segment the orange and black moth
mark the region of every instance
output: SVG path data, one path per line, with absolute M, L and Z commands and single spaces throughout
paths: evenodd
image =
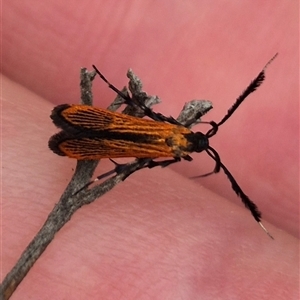
M 49 142 L 49 146 L 52 151 L 59 155 L 66 156 L 80 160 L 129 157 L 144 158 L 175 157 L 173 158 L 187 158 L 190 153 L 204 151 L 208 146 L 208 137 L 204 134 L 200 132 L 195 133 L 184 126 L 144 119 L 85 105 L 73 105 L 63 104 L 54 108 L 51 117 L 55 125 L 63 129 L 62 131 L 52 137 Z
M 203 122 L 212 125 L 206 133 L 190 131 L 188 124 L 184 126 L 175 120 L 154 112 L 142 103 L 135 102 L 128 96 L 124 94 L 115 87 L 94 67 L 99 76 L 107 83 L 109 87 L 125 100 L 125 104 L 139 106 L 151 120 L 139 118 L 86 105 L 73 105 L 65 104 L 59 105 L 53 109 L 51 117 L 55 125 L 63 130 L 51 137 L 49 141 L 49 148 L 56 154 L 80 160 L 96 160 L 104 158 L 118 158 L 125 157 L 148 158 L 152 159 L 148 167 L 159 166 L 165 166 L 183 159 L 191 161 L 191 153 L 205 151 L 216 163 L 212 173 L 217 173 L 222 169 L 231 183 L 232 188 L 262 228 L 270 235 L 261 222 L 261 214 L 256 206 L 242 190 L 232 175 L 222 162 L 216 150 L 209 145 L 209 139 L 216 134 L 220 126 L 227 121 L 249 94 L 255 91 L 264 80 L 266 68 L 276 56 L 275 55 L 239 97 L 220 122 Z M 164 161 L 154 161 L 155 158 L 172 158 Z

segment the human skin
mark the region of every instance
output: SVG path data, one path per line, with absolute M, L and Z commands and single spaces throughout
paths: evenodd
M 254 198 L 262 211 L 271 211 L 276 217 L 268 216 L 273 225 L 265 221 L 265 225 L 276 239 L 272 241 L 259 227 L 246 209 L 221 196 L 228 194 L 229 183 L 221 175 L 202 181 L 186 178 L 211 168 L 211 161 L 194 159 L 193 163 L 180 164 L 175 168 L 144 170 L 137 173 L 93 204 L 82 208 L 58 234 L 15 293 L 13 299 L 87 299 L 199 299 L 285 299 L 296 299 L 298 290 L 298 241 L 294 236 L 298 229 L 298 213 L 289 199 L 296 196 L 289 191 L 297 191 L 297 180 L 291 180 L 297 172 L 293 159 L 297 160 L 294 150 L 296 120 L 293 114 L 296 110 L 294 85 L 297 81 L 297 67 L 282 71 L 285 67 L 298 65 L 292 62 L 296 55 L 293 51 L 294 35 L 290 31 L 294 8 L 266 5 L 259 8 L 245 1 L 239 8 L 192 4 L 182 15 L 183 20 L 179 20 L 163 6 L 164 18 L 160 17 L 159 8 L 130 5 L 126 8 L 111 2 L 95 9 L 78 5 L 70 10 L 58 1 L 47 2 L 47 7 L 33 5 L 16 10 L 16 3 L 11 1 L 4 7 L 9 17 L 4 22 L 9 34 L 4 29 L 3 73 L 24 86 L 3 77 L 2 154 L 3 163 L 2 174 L 2 278 L 12 267 L 23 250 L 42 225 L 71 177 L 74 161 L 56 156 L 47 149 L 47 142 L 50 136 L 57 131 L 49 119 L 49 114 L 54 105 L 60 103 L 76 103 L 79 97 L 78 76 L 79 67 L 99 63 L 106 76 L 118 86 L 124 85 L 126 67 L 136 67 L 148 93 L 160 95 L 164 102 L 154 109 L 176 116 L 185 102 L 199 94 L 201 98 L 220 99 L 207 120 L 220 118 L 238 95 L 258 73 L 270 57 L 278 51 L 279 56 L 268 69 L 266 83 L 244 104 L 248 107 L 239 111 L 220 131 L 212 143 L 247 194 Z M 99 79 L 95 85 L 95 105 L 106 107 L 113 96 Z M 284 155 L 273 148 L 280 135 L 280 149 L 288 140 L 292 144 Z M 97 174 L 113 167 L 107 161 L 102 161 Z M 41 41 L 43 47 L 30 48 L 30 42 Z M 173 27 L 177 33 L 169 41 L 165 41 Z M 167 26 L 166 35 L 160 38 L 159 29 Z M 271 162 L 278 162 L 286 169 L 274 168 Z M 236 146 L 228 151 L 229 138 Z M 194 11 L 207 12 L 196 18 Z M 233 35 L 237 37 L 234 47 L 230 41 Z M 149 27 L 149 16 L 156 21 Z M 139 16 L 142 10 L 149 14 L 144 17 Z M 207 27 L 207 31 L 197 32 L 203 26 Z M 226 24 L 228 31 L 219 32 Z M 51 16 L 51 23 L 42 22 Z M 276 38 L 267 32 L 277 32 Z M 10 21 L 19 24 L 15 29 Z M 88 19 L 94 22 L 87 27 Z M 274 191 L 265 192 L 275 186 Z M 36 21 L 36 27 L 29 26 Z M 203 181 L 210 189 L 203 187 Z

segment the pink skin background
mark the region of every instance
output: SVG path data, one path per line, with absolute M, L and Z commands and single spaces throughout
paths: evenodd
M 81 208 L 58 234 L 18 288 L 11 299 L 298 299 L 299 285 L 299 241 L 299 137 L 298 110 L 299 66 L 298 1 L 230 1 L 31 1 L 21 2 L 13 0 L 2 4 L 2 127 L 2 226 L 1 279 L 12 268 L 22 252 L 43 224 L 72 176 L 76 161 L 54 155 L 47 147 L 48 138 L 57 131 L 49 117 L 51 109 L 59 103 L 79 103 L 79 69 L 94 64 L 120 89 L 127 83 L 126 72 L 129 67 L 143 80 L 145 90 L 150 94 L 157 94 L 164 101 L 154 110 L 176 117 L 184 103 L 192 99 L 210 99 L 215 107 L 204 119 L 219 121 L 229 107 L 275 53 L 280 54 L 266 71 L 266 79 L 262 86 L 246 100 L 236 113 L 210 141 L 243 189 L 262 211 L 265 225 L 276 239 L 272 241 L 260 228 L 230 188 L 230 184 L 223 173 L 194 181 L 189 177 L 207 172 L 213 168 L 213 161 L 205 154 L 195 154 L 193 163 L 183 162 L 165 169 L 141 170 L 91 205 Z M 98 77 L 94 83 L 95 106 L 106 107 L 115 96 Z M 112 168 L 111 163 L 103 159 L 96 172 L 100 174 Z M 206 131 L 207 127 L 198 124 L 194 131 Z

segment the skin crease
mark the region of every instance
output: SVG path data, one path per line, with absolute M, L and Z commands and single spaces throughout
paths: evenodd
M 160 3 L 127 1 L 124 5 L 119 2 L 92 1 L 88 4 L 50 1 L 46 4 L 29 1 L 20 8 L 16 0 L 3 5 L 2 104 L 2 259 L 2 279 L 40 228 L 58 199 L 71 176 L 76 161 L 56 156 L 47 149 L 47 141 L 56 130 L 48 116 L 54 105 L 61 103 L 79 103 L 78 67 L 95 65 L 119 88 L 127 81 L 124 74 L 130 66 L 144 82 L 145 90 L 165 100 L 155 110 L 176 117 L 184 102 L 199 96 L 214 101 L 214 109 L 205 120 L 219 120 L 240 93 L 277 51 L 279 55 L 268 69 L 264 84 L 220 131 L 212 143 L 240 184 L 265 214 L 265 225 L 276 239 L 269 239 L 235 197 L 224 174 L 203 180 L 189 180 L 189 176 L 196 175 L 212 167 L 211 161 L 203 154 L 191 163 L 185 162 L 173 168 L 140 171 L 93 204 L 80 209 L 59 233 L 15 292 L 12 299 L 269 299 L 297 299 L 299 290 L 298 265 L 298 196 L 297 105 L 298 64 L 296 30 L 296 8 L 293 3 L 273 6 L 274 1 L 265 1 L 258 6 L 253 2 L 213 4 L 209 1 Z M 95 106 L 106 107 L 115 95 L 98 78 L 94 84 Z M 111 168 L 111 163 L 103 160 L 97 170 L 97 175 Z

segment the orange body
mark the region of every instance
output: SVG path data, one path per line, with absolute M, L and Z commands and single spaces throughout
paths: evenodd
M 49 143 L 50 149 L 59 155 L 67 156 L 79 160 L 95 160 L 103 158 L 134 157 L 142 158 L 173 157 L 183 157 L 194 151 L 193 146 L 193 142 L 189 141 L 188 137 L 195 134 L 183 126 L 143 119 L 86 105 L 71 105 L 65 104 L 57 106 L 53 109 L 51 117 L 55 125 L 63 130 L 51 137 Z

